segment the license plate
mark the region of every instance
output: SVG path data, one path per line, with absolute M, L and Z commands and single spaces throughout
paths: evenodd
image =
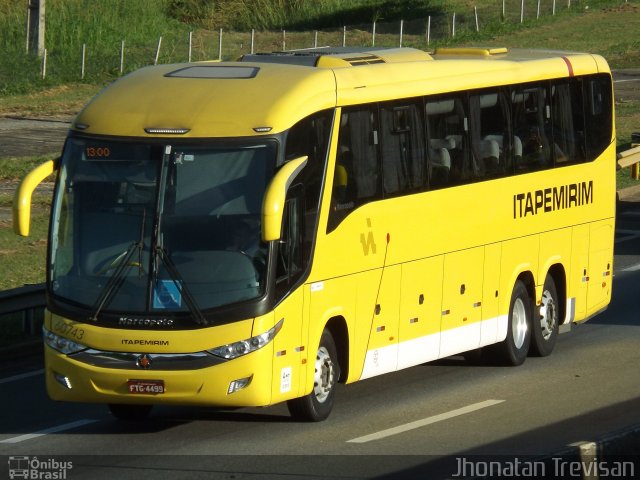
M 165 393 L 164 380 L 127 380 L 128 389 L 129 393 L 134 394 L 143 394 L 154 395 L 161 394 Z

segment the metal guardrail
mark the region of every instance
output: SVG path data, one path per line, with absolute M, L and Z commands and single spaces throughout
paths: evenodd
M 44 308 L 46 304 L 45 287 L 44 283 L 43 284 L 29 285 L 18 288 L 0 292 L 0 318 L 1 316 L 19 312 L 23 312 L 23 327 L 24 333 L 31 335 L 38 333 L 35 316 L 35 311 Z
M 619 168 L 625 168 L 631 166 L 631 178 L 638 180 L 640 180 L 640 132 L 632 132 L 631 148 L 625 151 L 619 152 L 617 154 L 617 161 Z

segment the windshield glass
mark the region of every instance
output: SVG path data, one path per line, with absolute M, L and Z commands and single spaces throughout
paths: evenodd
M 51 239 L 50 276 L 52 292 L 55 296 L 91 309 L 94 315 L 99 311 L 163 314 L 169 311 L 203 310 L 259 297 L 265 292 L 267 245 L 261 242 L 260 212 L 265 189 L 275 170 L 275 143 L 194 146 L 149 144 L 71 138 L 65 147 L 55 199 Z

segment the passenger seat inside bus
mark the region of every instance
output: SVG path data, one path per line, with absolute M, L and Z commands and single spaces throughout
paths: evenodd
M 429 139 L 429 176 L 432 189 L 433 188 L 438 188 L 447 185 L 449 181 L 449 176 L 451 168 L 451 158 L 448 150 L 455 147 L 455 142 L 451 139 Z

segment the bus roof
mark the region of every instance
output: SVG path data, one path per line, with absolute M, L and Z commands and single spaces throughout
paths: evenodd
M 283 131 L 301 119 L 315 112 L 333 107 L 456 91 L 599 72 L 610 72 L 607 63 L 599 56 L 590 54 L 518 49 L 472 47 L 438 49 L 431 54 L 412 48 L 378 49 L 320 49 L 268 54 L 247 55 L 237 62 L 204 62 L 153 66 L 140 69 L 118 80 L 98 94 L 78 115 L 72 128 L 92 134 L 139 137 L 243 137 Z

